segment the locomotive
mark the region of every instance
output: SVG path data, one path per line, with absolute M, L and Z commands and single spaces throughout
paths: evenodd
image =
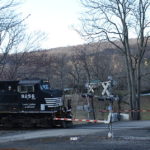
M 70 127 L 72 124 L 72 122 L 62 121 L 55 121 L 54 119 L 55 117 L 64 118 L 70 118 L 72 117 L 71 112 L 71 105 L 69 101 L 66 105 L 65 103 L 62 90 L 54 89 L 50 88 L 49 82 L 47 81 L 41 80 L 37 79 L 39 80 L 30 80 L 8 81 L 0 81 L 0 126 L 5 127 L 55 127 L 53 126 Z

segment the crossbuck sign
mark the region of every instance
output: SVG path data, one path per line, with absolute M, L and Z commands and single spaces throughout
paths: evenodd
M 88 93 L 94 93 L 93 87 L 90 85 L 88 87 Z
M 107 95 L 109 98 L 111 94 L 109 90 L 109 89 L 111 86 L 111 81 L 106 81 L 108 82 L 102 82 L 102 85 L 103 89 L 102 93 L 103 97 L 105 95 Z

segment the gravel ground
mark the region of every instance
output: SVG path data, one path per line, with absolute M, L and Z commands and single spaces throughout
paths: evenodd
M 17 141 L 10 142 L 0 143 L 0 150 L 94 150 L 145 150 L 150 150 L 150 127 L 145 127 L 144 124 L 142 129 L 142 125 L 140 128 L 114 128 L 113 133 L 114 131 L 114 138 L 110 139 L 107 138 L 107 134 L 106 130 L 101 130 L 98 132 L 92 134 L 75 136 L 62 136 L 54 137 L 40 138 L 27 140 Z M 4 136 L 4 134 L 8 135 L 14 135 L 15 131 L 7 132 L 9 133 L 4 133 L 8 131 L 2 131 L 1 130 L 0 135 Z M 98 125 L 91 125 L 93 126 L 88 125 L 90 126 L 85 126 L 86 129 L 92 129 L 97 131 Z M 16 133 L 18 134 L 26 132 L 27 131 L 20 131 Z M 84 128 L 84 126 L 80 127 L 76 127 L 79 128 Z

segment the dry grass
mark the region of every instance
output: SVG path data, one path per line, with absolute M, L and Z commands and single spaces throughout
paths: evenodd
M 141 98 L 141 110 L 150 110 L 150 96 L 144 96 L 142 97 Z M 150 120 L 150 112 L 142 112 L 141 115 L 141 119 L 144 120 Z
M 72 108 L 73 116 L 74 118 L 83 119 L 93 119 L 93 114 L 91 111 L 88 115 L 88 112 L 84 110 L 77 110 L 77 106 L 82 106 L 87 105 L 87 103 L 86 99 L 81 97 L 81 95 L 74 94 L 72 95 L 68 95 L 67 94 L 66 99 L 72 99 Z M 99 120 L 107 119 L 107 114 L 109 113 L 104 112 L 100 112 L 100 110 L 107 110 L 108 104 L 108 102 L 99 101 L 98 99 L 94 99 L 93 102 L 94 102 L 94 106 L 96 119 L 101 119 Z M 150 110 L 150 96 L 144 96 L 146 97 L 141 97 L 141 107 L 142 111 L 144 109 Z M 130 110 L 130 104 L 125 101 L 124 100 L 121 104 L 121 110 Z M 145 112 L 141 113 L 141 119 L 144 120 L 150 120 L 150 112 Z M 118 103 L 116 102 L 114 102 L 113 109 L 114 111 L 118 111 Z M 90 102 L 91 104 L 91 99 Z

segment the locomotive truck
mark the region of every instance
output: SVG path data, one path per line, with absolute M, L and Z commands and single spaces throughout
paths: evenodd
M 19 81 L 0 81 L 0 126 L 5 127 L 53 127 L 55 126 L 68 127 L 72 125 L 72 122 L 62 121 L 55 121 L 54 119 L 55 117 L 64 118 L 71 118 L 71 106 L 70 102 L 66 104 L 65 104 L 62 90 L 54 89 L 50 88 L 50 86 L 48 82 L 43 80 L 21 80 Z

